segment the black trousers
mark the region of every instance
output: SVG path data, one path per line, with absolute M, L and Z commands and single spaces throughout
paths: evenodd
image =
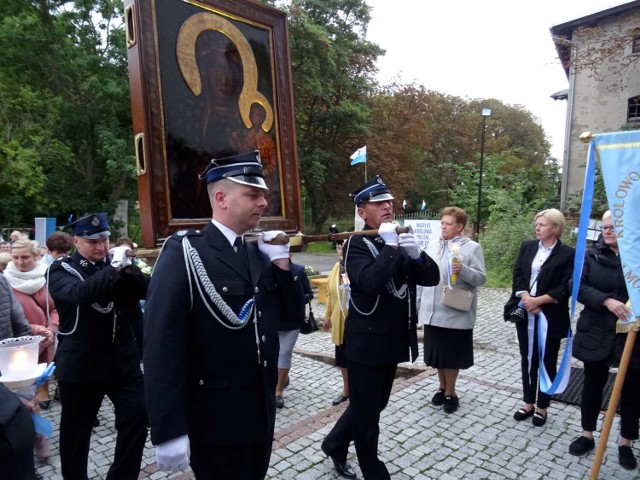
M 545 409 L 550 405 L 551 396 L 540 391 L 539 386 L 539 366 L 540 362 L 538 350 L 538 336 L 537 319 L 534 323 L 533 346 L 531 365 L 529 370 L 528 353 L 528 320 L 524 320 L 516 324 L 517 333 L 521 357 L 521 365 L 523 392 L 523 399 L 525 403 L 532 404 L 537 404 L 538 408 Z M 546 342 L 544 364 L 547 372 L 552 381 L 556 377 L 557 369 L 558 354 L 562 339 L 548 334 Z
M 581 406 L 581 423 L 583 430 L 592 432 L 596 430 L 604 389 L 608 378 L 609 366 L 603 363 L 589 362 L 584 362 L 584 379 Z M 620 436 L 630 440 L 637 440 L 639 436 L 640 398 L 640 370 L 628 368 L 620 398 Z
M 190 445 L 191 452 L 190 459 L 191 467 L 197 479 L 208 480 L 263 480 L 266 476 L 269 465 L 272 445 L 272 438 L 263 442 L 258 442 L 246 445 L 234 446 L 221 446 L 195 443 Z
M 385 480 L 390 479 L 390 475 L 384 463 L 378 457 L 379 420 L 380 414 L 387 405 L 391 392 L 396 370 L 396 365 L 386 366 L 374 366 L 348 361 L 349 383 L 350 398 L 349 405 L 334 427 L 325 439 L 323 445 L 328 454 L 340 461 L 346 460 L 350 442 L 354 441 L 360 468 L 366 480 Z
M 147 435 L 148 423 L 145 404 L 143 378 L 141 373 L 130 378 L 113 381 L 104 381 L 85 383 L 74 383 L 59 381 L 60 396 L 62 407 L 60 427 L 60 450 L 62 475 L 65 480 L 86 480 L 88 457 L 92 427 L 105 395 L 112 401 L 115 411 L 115 424 L 117 436 L 113 462 L 107 474 L 107 480 L 137 480 L 140 471 L 141 461 Z

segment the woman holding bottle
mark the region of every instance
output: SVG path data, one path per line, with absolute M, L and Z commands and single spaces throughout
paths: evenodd
M 435 406 L 444 405 L 444 413 L 453 413 L 458 409 L 459 401 L 455 387 L 460 369 L 466 369 L 473 366 L 473 334 L 477 313 L 477 288 L 485 283 L 487 278 L 481 246 L 463 234 L 467 220 L 467 214 L 463 209 L 456 207 L 445 207 L 441 215 L 441 239 L 429 242 L 426 252 L 440 265 L 441 281 L 436 287 L 422 287 L 419 317 L 424 326 L 424 360 L 426 365 L 438 369 L 439 388 L 431 400 Z M 462 301 L 451 300 L 452 296 Z

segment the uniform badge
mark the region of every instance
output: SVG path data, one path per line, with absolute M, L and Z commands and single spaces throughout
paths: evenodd
M 94 227 L 98 227 L 100 225 L 100 221 L 98 217 L 96 216 L 95 215 L 91 221 L 91 223 Z
M 184 236 L 189 232 L 186 230 L 181 230 L 176 232 L 176 234 L 179 236 Z

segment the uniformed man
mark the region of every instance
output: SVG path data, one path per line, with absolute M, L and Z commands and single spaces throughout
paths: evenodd
M 80 218 L 70 225 L 76 250 L 70 257 L 60 257 L 52 263 L 49 269 L 49 291 L 54 300 L 60 317 L 59 342 L 55 358 L 62 410 L 60 428 L 60 449 L 62 474 L 65 480 L 87 480 L 87 466 L 92 426 L 106 394 L 114 404 L 117 435 L 114 458 L 106 478 L 115 480 L 138 479 L 143 451 L 147 435 L 147 420 L 144 399 L 144 385 L 140 364 L 140 358 L 134 338 L 131 312 L 146 295 L 149 277 L 141 272 L 126 255 L 127 247 L 118 247 L 109 255 L 109 227 L 106 213 L 97 213 Z
M 275 389 L 277 377 L 278 339 L 278 320 L 295 323 L 305 315 L 302 288 L 290 271 L 289 246 L 268 244 L 277 232 L 265 232 L 255 244 L 243 238 L 244 233 L 257 227 L 267 203 L 265 196 L 267 191 L 259 155 L 256 151 L 212 161 L 200 178 L 205 179 L 214 218 L 202 230 L 181 230 L 167 240 L 156 264 L 145 307 L 145 380 L 152 441 L 156 448 L 156 459 L 160 469 L 174 472 L 185 469 L 190 464 L 197 478 L 236 480 L 264 479 L 268 468 L 275 423 Z
M 380 414 L 387 405 L 395 375 L 397 364 L 417 357 L 418 352 L 416 330 L 417 319 L 416 304 L 416 285 L 431 286 L 438 284 L 440 276 L 437 264 L 420 249 L 413 233 L 398 234 L 393 219 L 393 195 L 378 175 L 350 194 L 357 207 L 357 213 L 365 221 L 365 229 L 378 229 L 378 236 L 352 236 L 343 248 L 344 263 L 350 282 L 351 296 L 344 334 L 349 380 L 350 404 L 322 444 L 322 451 L 331 458 L 338 474 L 345 478 L 357 478 L 347 459 L 349 442 L 354 441 L 359 464 L 365 479 L 378 480 L 391 478 L 387 469 L 377 455 Z

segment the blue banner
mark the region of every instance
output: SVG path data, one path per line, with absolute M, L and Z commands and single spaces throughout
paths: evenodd
M 599 159 L 609 206 L 611 212 L 628 293 L 631 303 L 631 309 L 635 317 L 640 317 L 640 159 L 640 130 L 595 135 L 593 140 L 598 160 Z M 632 317 L 629 322 L 635 321 Z

